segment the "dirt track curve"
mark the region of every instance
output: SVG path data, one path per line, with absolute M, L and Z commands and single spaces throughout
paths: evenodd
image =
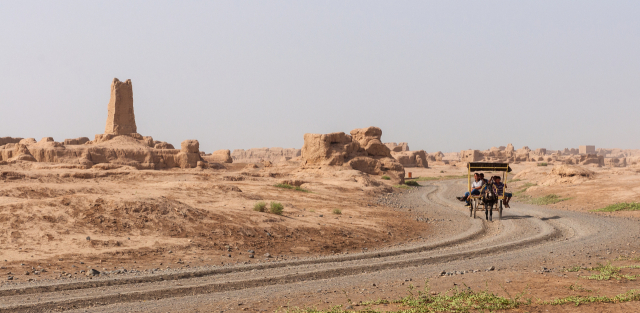
M 505 210 L 502 221 L 495 216 L 493 222 L 469 218 L 469 212 L 454 198 L 464 190 L 463 181 L 442 181 L 423 184 L 419 192 L 406 194 L 404 201 L 422 204 L 416 210 L 426 212 L 442 221 L 435 226 L 437 235 L 406 245 L 362 253 L 288 261 L 199 269 L 173 274 L 112 278 L 101 278 L 85 281 L 13 285 L 0 287 L 0 312 L 33 312 L 75 310 L 90 311 L 167 311 L 196 307 L 213 298 L 224 299 L 256 296 L 259 286 L 260 293 L 281 292 L 297 288 L 301 289 L 316 286 L 340 286 L 373 276 L 382 280 L 418 272 L 432 275 L 453 268 L 485 268 L 492 265 L 501 268 L 525 265 L 538 262 L 589 263 L 609 251 L 627 248 L 626 243 L 640 239 L 640 224 L 634 220 L 550 209 L 518 204 L 514 208 Z

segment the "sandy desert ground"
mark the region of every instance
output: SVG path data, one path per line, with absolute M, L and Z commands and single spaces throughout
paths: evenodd
M 593 173 L 592 177 L 561 180 L 551 172 L 555 165 L 541 166 L 534 162 L 514 163 L 508 189 L 520 192 L 502 220 L 486 221 L 469 218 L 467 210 L 454 198 L 466 190 L 466 169 L 460 166 L 434 165 L 428 168 L 405 168 L 422 186 L 409 187 L 346 168 L 301 169 L 297 160 L 263 166 L 232 163 L 216 168 L 141 170 L 124 166 L 114 170 L 68 169 L 24 161 L 1 165 L 0 202 L 0 256 L 3 278 L 0 284 L 1 312 L 79 309 L 83 311 L 282 311 L 306 308 L 328 309 L 335 306 L 356 310 L 373 309 L 384 311 L 408 309 L 397 303 L 363 305 L 369 301 L 407 297 L 409 285 L 422 290 L 429 279 L 429 294 L 465 286 L 511 296 L 524 291 L 535 303 L 514 310 L 524 312 L 565 311 L 569 312 L 637 311 L 635 302 L 551 306 L 536 301 L 570 296 L 617 295 L 640 287 L 635 279 L 588 280 L 583 277 L 593 273 L 584 269 L 608 262 L 618 265 L 640 266 L 639 211 L 600 213 L 591 211 L 614 203 L 638 201 L 640 190 L 640 170 L 633 168 L 584 167 Z M 283 215 L 253 211 L 253 206 L 259 201 L 283 203 Z M 547 205 L 532 205 L 526 201 L 554 193 L 565 201 Z M 301 190 L 275 187 L 282 182 L 300 186 Z M 624 268 L 622 274 L 640 275 L 640 269 Z M 565 271 L 575 265 L 583 267 L 578 273 Z
M 640 170 L 637 150 L 599 149 L 591 146 L 553 151 L 506 146 L 452 153 L 411 151 L 407 143 L 382 143 L 382 130 L 374 126 L 329 134 L 304 134 L 303 149 L 265 148 L 204 153 L 196 140 L 184 140 L 178 150 L 171 144 L 138 134 L 133 111 L 132 82 L 113 79 L 105 133 L 96 135 L 94 140 L 83 137 L 56 142 L 52 139 L 0 137 L 0 312 L 78 311 L 83 312 L 224 312 L 409 311 L 413 312 L 510 310 L 520 312 L 574 311 L 601 312 L 636 311 L 640 300 L 640 209 Z M 467 190 L 467 162 L 510 162 L 513 170 L 507 178 L 507 191 L 514 193 L 513 205 L 491 220 L 475 217 L 456 198 Z M 598 212 L 605 207 L 627 203 L 636 210 Z

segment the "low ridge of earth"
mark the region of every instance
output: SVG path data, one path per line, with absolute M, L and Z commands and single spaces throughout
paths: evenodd
M 0 230 L 0 274 L 13 277 L 10 281 L 3 279 L 0 283 L 3 287 L 27 281 L 39 282 L 52 279 L 83 280 L 90 269 L 99 270 L 103 276 L 134 275 L 141 273 L 161 273 L 202 266 L 261 263 L 295 259 L 302 257 L 362 252 L 374 247 L 391 246 L 422 236 L 430 236 L 433 228 L 422 221 L 415 220 L 410 212 L 381 209 L 371 196 L 352 176 L 369 181 L 367 177 L 345 171 L 338 172 L 345 177 L 317 179 L 306 173 L 306 181 L 288 179 L 298 167 L 245 169 L 243 164 L 230 164 L 224 170 L 200 169 L 157 171 L 140 171 L 129 169 L 98 171 L 41 170 L 23 169 L 18 165 L 4 166 L 3 171 L 15 179 L 0 180 L 0 221 L 12 226 L 10 230 Z M 281 215 L 268 213 L 272 202 L 280 203 L 284 208 Z M 300 190 L 281 188 L 283 182 L 302 183 Z M 264 202 L 266 212 L 255 212 L 253 207 Z
M 308 257 L 303 253 L 296 253 L 293 247 L 305 242 L 300 236 L 290 243 L 288 252 L 249 251 L 251 247 L 231 248 L 233 264 L 207 263 L 207 252 L 215 248 L 203 246 L 205 239 L 186 237 L 173 243 L 170 234 L 165 241 L 152 242 L 148 255 L 104 258 L 109 267 L 87 262 L 80 264 L 65 260 L 73 257 L 41 257 L 38 264 L 52 264 L 46 273 L 57 271 L 62 264 L 117 273 L 93 276 L 77 275 L 73 279 L 26 282 L 23 275 L 17 282 L 3 283 L 0 289 L 0 312 L 29 312 L 75 310 L 79 312 L 156 312 L 177 311 L 188 312 L 283 311 L 310 307 L 326 309 L 339 305 L 343 309 L 353 310 L 374 309 L 384 311 L 403 309 L 398 303 L 367 305 L 367 301 L 382 299 L 392 300 L 407 296 L 410 286 L 423 290 L 427 281 L 432 294 L 455 287 L 489 291 L 511 297 L 525 290 L 527 298 L 547 300 L 572 295 L 616 295 L 640 287 L 636 279 L 589 280 L 583 277 L 593 274 L 588 268 L 609 262 L 615 265 L 639 265 L 636 252 L 640 251 L 640 224 L 636 217 L 618 217 L 517 203 L 506 209 L 502 220 L 470 219 L 468 210 L 454 199 L 466 189 L 466 180 L 423 181 L 420 186 L 385 195 L 361 194 L 357 199 L 342 197 L 340 191 L 326 196 L 321 188 L 308 195 L 294 196 L 308 203 L 297 203 L 292 196 L 285 208 L 297 208 L 294 212 L 275 219 L 294 219 L 310 211 L 299 208 L 317 200 L 316 211 L 326 207 L 326 201 L 357 203 L 359 215 L 348 218 L 345 204 L 339 217 L 329 211 L 312 219 L 322 230 L 332 224 L 322 219 L 330 216 L 336 229 L 346 228 L 345 220 L 360 219 L 359 223 L 373 223 L 370 233 L 358 233 L 358 237 L 343 239 L 333 239 L 337 248 L 316 250 Z M 562 311 L 570 312 L 637 311 L 637 302 L 554 306 L 534 301 L 531 305 L 515 310 L 531 312 Z M 170 183 L 183 187 L 184 197 L 211 189 L 188 187 L 173 175 Z M 157 268 L 138 271 L 135 264 L 147 264 L 151 259 L 158 263 Z M 2 271 L 17 271 L 36 263 L 22 265 L 8 262 L 11 267 Z M 165 206 L 180 212 L 190 212 L 182 206 L 158 203 L 159 208 Z M 297 192 L 276 189 L 260 198 L 275 199 L 279 192 Z M 640 275 L 637 268 L 624 268 L 622 275 Z M 200 208 L 196 204 L 175 196 L 181 204 Z M 241 190 L 259 194 L 258 190 L 247 186 Z M 171 264 L 172 269 L 161 269 L 159 263 Z M 180 248 L 175 251 L 166 251 L 171 243 Z M 187 240 L 202 240 L 199 247 Z M 382 230 L 388 237 L 374 237 Z M 38 194 L 52 194 L 41 189 Z M 294 235 L 284 231 L 280 236 Z M 125 179 L 113 184 L 126 184 Z M 192 262 L 189 267 L 179 262 Z

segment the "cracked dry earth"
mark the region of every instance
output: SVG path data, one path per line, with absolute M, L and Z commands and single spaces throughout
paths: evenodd
M 254 264 L 195 269 L 180 272 L 94 280 L 11 285 L 0 288 L 0 312 L 70 311 L 75 312 L 197 312 L 284 311 L 294 308 L 312 308 L 325 309 L 338 305 L 359 310 L 369 308 L 382 311 L 399 309 L 394 304 L 366 306 L 359 303 L 379 299 L 397 299 L 407 295 L 409 286 L 423 290 L 428 279 L 431 290 L 441 292 L 458 285 L 478 290 L 486 289 L 507 296 L 526 291 L 529 297 L 546 300 L 569 295 L 616 295 L 640 286 L 636 281 L 592 281 L 581 278 L 586 272 L 568 272 L 563 269 L 578 265 L 587 267 L 613 260 L 619 256 L 638 256 L 640 252 L 640 222 L 636 219 L 559 210 L 517 203 L 505 211 L 501 221 L 495 215 L 493 222 L 470 218 L 469 213 L 454 197 L 464 192 L 466 181 L 423 182 L 421 188 L 380 198 L 376 202 L 394 207 L 434 230 L 403 244 L 355 253 Z M 627 303 L 553 306 L 534 304 L 519 312 L 638 312 L 638 302 Z M 571 291 L 568 286 L 579 283 L 584 291 Z

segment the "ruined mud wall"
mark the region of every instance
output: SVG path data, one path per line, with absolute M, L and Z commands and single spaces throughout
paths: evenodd
M 206 161 L 210 163 L 233 163 L 233 160 L 231 156 L 230 150 L 218 150 L 210 154 L 206 154 L 202 155 L 202 158 Z
M 0 137 L 0 146 L 3 146 L 7 144 L 15 144 L 20 142 L 23 138 L 3 137 Z
M 53 141 L 43 141 L 26 145 L 22 144 L 16 144 L 6 145 L 0 149 L 0 161 L 24 161 L 71 164 L 84 168 L 90 168 L 97 164 L 107 163 L 112 164 L 132 166 L 139 169 L 160 169 L 176 167 L 185 168 L 196 168 L 198 161 L 202 161 L 199 150 L 199 144 L 197 140 L 187 140 L 182 142 L 181 149 L 156 149 L 150 147 L 145 139 L 141 140 L 128 136 L 116 136 L 110 140 L 82 145 L 66 145 Z
M 325 166 L 347 166 L 353 169 L 366 173 L 374 175 L 387 175 L 395 182 L 403 183 L 405 171 L 403 166 L 392 157 L 390 149 L 380 141 L 382 133 L 379 127 L 367 127 L 369 128 L 356 129 L 352 130 L 349 135 L 341 132 L 326 134 L 304 134 L 304 144 L 301 153 L 301 157 L 303 161 L 302 167 Z
M 301 149 L 289 148 L 285 149 L 278 147 L 272 148 L 254 148 L 246 150 L 242 149 L 236 149 L 231 153 L 231 157 L 234 163 L 258 163 L 264 161 L 269 161 L 275 163 L 295 158 L 301 156 Z

